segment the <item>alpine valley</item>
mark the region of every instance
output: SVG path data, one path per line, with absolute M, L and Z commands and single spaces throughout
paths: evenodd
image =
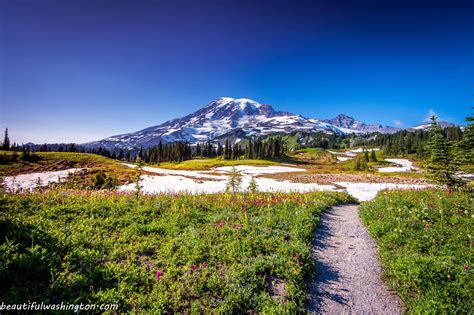
M 163 144 L 180 141 L 187 142 L 191 144 L 210 141 L 215 142 L 221 142 L 228 138 L 237 143 L 244 138 L 264 136 L 275 134 L 287 134 L 297 132 L 311 133 L 316 132 L 323 132 L 329 134 L 366 134 L 375 132 L 384 133 L 394 133 L 403 129 L 387 126 L 366 124 L 346 115 L 341 114 L 332 119 L 321 120 L 310 118 L 284 111 L 276 111 L 271 105 L 261 104 L 250 99 L 242 98 L 236 99 L 228 97 L 221 97 L 195 112 L 181 118 L 172 119 L 159 125 L 150 127 L 136 132 L 112 136 L 102 140 L 83 144 L 87 148 L 102 148 L 110 150 L 120 149 L 147 148 L 155 146 L 162 142 Z

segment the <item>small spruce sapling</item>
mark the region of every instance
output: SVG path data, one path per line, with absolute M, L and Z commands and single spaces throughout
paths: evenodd
M 137 200 L 141 193 L 143 186 L 141 186 L 140 181 L 143 170 L 144 162 L 139 156 L 136 160 L 137 170 L 137 174 L 135 180 L 135 185 Z
M 42 187 L 42 185 L 43 185 L 40 177 L 38 177 L 36 181 L 36 188 L 38 189 Z
M 252 176 L 247 189 L 250 193 L 254 193 L 258 192 L 258 186 L 256 181 L 254 177 Z
M 233 166 L 231 171 L 229 174 L 229 178 L 226 185 L 226 192 L 231 192 L 234 194 L 238 192 L 240 190 L 242 182 L 242 176 L 240 172 Z
M 372 162 L 376 162 L 378 161 L 377 158 L 376 154 L 374 150 L 372 150 L 370 155 L 370 159 Z

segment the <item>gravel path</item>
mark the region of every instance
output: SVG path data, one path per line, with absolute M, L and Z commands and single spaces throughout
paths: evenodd
M 375 244 L 360 221 L 358 214 L 358 205 L 345 205 L 332 208 L 321 215 L 321 223 L 316 233 L 312 253 L 316 261 L 317 274 L 315 279 L 310 285 L 311 299 L 307 306 L 308 310 L 314 314 L 399 314 L 403 313 L 400 301 L 397 296 L 391 294 L 380 278 L 381 268 L 378 261 Z

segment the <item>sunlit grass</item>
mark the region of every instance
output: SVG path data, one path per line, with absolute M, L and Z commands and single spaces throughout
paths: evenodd
M 467 314 L 472 312 L 472 293 L 474 289 L 474 276 L 472 271 L 474 255 L 474 205 L 471 193 L 430 189 L 421 191 L 417 190 L 380 192 L 375 200 L 362 204 L 360 212 L 361 216 L 369 231 L 377 242 L 388 282 L 399 294 L 407 306 L 409 313 L 452 314 Z
M 6 303 L 22 303 L 26 301 L 90 303 L 120 303 L 120 312 L 181 313 L 297 313 L 302 311 L 305 298 L 305 278 L 311 274 L 313 263 L 310 253 L 310 243 L 321 212 L 329 206 L 354 201 L 346 193 L 279 193 L 139 196 L 95 191 L 54 190 L 40 193 L 15 195 L 0 194 L 0 233 L 0 299 Z

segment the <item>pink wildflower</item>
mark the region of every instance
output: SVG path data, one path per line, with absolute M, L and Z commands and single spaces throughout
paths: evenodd
M 156 271 L 155 276 L 156 280 L 159 280 L 163 275 L 163 273 L 159 271 Z
M 199 268 L 197 264 L 196 263 L 193 267 L 193 271 L 197 271 Z
M 471 269 L 470 268 L 470 266 L 466 265 L 464 265 L 464 269 L 467 270 Z
M 204 270 L 207 266 L 207 264 L 205 261 L 202 265 L 202 267 Z

